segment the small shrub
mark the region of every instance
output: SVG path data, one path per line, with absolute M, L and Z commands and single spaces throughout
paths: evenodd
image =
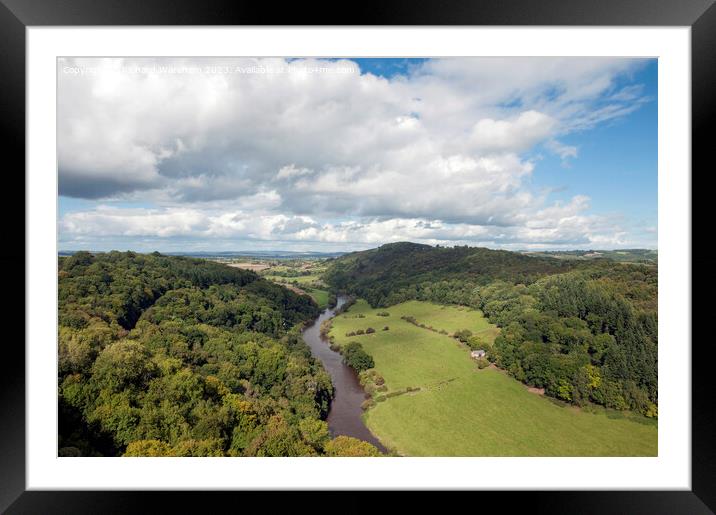
M 344 362 L 358 372 L 369 369 L 374 367 L 374 360 L 362 347 L 360 343 L 356 342 L 349 342 L 343 350 Z
M 368 327 L 365 332 L 367 334 L 371 334 L 375 333 L 375 329 L 371 327 Z
M 346 337 L 351 337 L 356 335 L 355 331 L 351 331 L 346 333 Z
M 388 312 L 382 311 L 384 312 L 380 312 L 376 313 L 377 316 L 386 317 L 390 316 L 390 313 Z
M 468 343 L 469 340 L 472 335 L 472 331 L 471 331 L 467 329 L 463 329 L 455 333 L 454 336 L 456 338 L 463 343 Z
M 385 326 L 383 329 L 383 331 L 387 331 L 389 330 L 389 326 Z
M 366 370 L 359 372 L 358 377 L 359 375 L 359 381 L 362 386 L 364 386 L 369 383 L 374 382 L 372 374 L 373 370 L 369 369 L 370 370 Z
M 367 399 L 361 404 L 361 408 L 364 410 L 366 410 L 374 406 L 375 405 L 375 401 L 372 399 Z
M 332 320 L 326 320 L 320 324 L 320 335 L 324 337 L 327 336 L 332 326 Z

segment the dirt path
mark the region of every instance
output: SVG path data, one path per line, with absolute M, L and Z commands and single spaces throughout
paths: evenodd
M 307 292 L 298 287 L 291 284 L 285 283 L 278 283 L 282 286 L 300 295 L 309 295 Z

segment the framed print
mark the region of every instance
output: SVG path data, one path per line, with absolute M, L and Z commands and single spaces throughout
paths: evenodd
M 716 10 L 710 2 L 623 2 L 598 6 L 583 2 L 474 4 L 409 9 L 398 3 L 356 7 L 351 26 L 283 13 L 277 16 L 243 5 L 98 4 L 74 0 L 63 4 L 5 1 L 2 7 L 3 122 L 12 168 L 24 207 L 7 204 L 9 222 L 25 212 L 24 236 L 7 247 L 5 266 L 17 271 L 19 240 L 24 240 L 24 278 L 25 304 L 24 347 L 8 345 L 3 378 L 2 509 L 9 513 L 136 511 L 168 489 L 179 510 L 201 509 L 202 501 L 186 490 L 238 499 L 255 490 L 353 490 L 466 491 L 500 504 L 515 491 L 533 510 L 574 512 L 709 513 L 716 507 L 709 348 L 692 328 L 709 304 L 692 298 L 692 275 L 704 292 L 710 287 L 707 251 L 694 254 L 692 237 L 709 216 L 692 210 L 693 169 L 706 167 L 707 127 L 712 115 Z

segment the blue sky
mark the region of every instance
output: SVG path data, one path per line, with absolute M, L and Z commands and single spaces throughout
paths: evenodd
M 620 212 L 631 217 L 649 220 L 656 226 L 657 214 L 658 119 L 657 102 L 658 89 L 657 82 L 658 61 L 652 60 L 629 81 L 622 80 L 621 84 L 636 83 L 644 85 L 644 96 L 650 99 L 634 112 L 626 116 L 584 132 L 578 132 L 563 139 L 565 144 L 577 146 L 579 150 L 579 158 L 570 160 L 566 170 L 558 157 L 553 155 L 545 155 L 534 178 L 536 184 L 545 187 L 556 186 L 566 188 L 554 197 L 564 199 L 567 195 L 582 192 L 592 197 L 594 213 L 606 214 Z
M 511 249 L 595 249 L 657 247 L 657 60 L 634 59 L 531 58 L 256 60 L 236 59 L 75 60 L 77 66 L 100 67 L 98 75 L 58 76 L 59 249 L 166 251 L 199 250 L 356 250 L 402 240 L 444 245 L 461 244 Z M 124 67 L 151 63 L 171 66 L 222 65 L 234 71 L 230 74 L 129 74 Z M 271 73 L 248 74 L 241 70 L 257 65 Z

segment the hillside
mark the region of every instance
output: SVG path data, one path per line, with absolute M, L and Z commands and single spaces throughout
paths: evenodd
M 502 371 L 471 359 L 467 346 L 450 336 L 467 329 L 485 342 L 495 332 L 478 310 L 457 306 L 447 306 L 418 301 L 410 301 L 386 308 L 371 309 L 365 301 L 359 299 L 345 312 L 334 318 L 330 333 L 333 344 L 343 347 L 357 341 L 374 360 L 374 369 L 360 373 L 370 398 L 364 417 L 366 424 L 385 446 L 404 456 L 653 456 L 657 454 L 657 422 L 638 415 L 600 408 L 576 409 L 531 391 Z M 379 328 L 373 334 L 365 331 L 370 327 Z M 385 323 L 390 325 L 388 330 L 381 330 Z
M 385 307 L 411 300 L 463 305 L 482 310 L 492 323 L 502 328 L 493 346 L 485 342 L 491 360 L 514 377 L 532 387 L 544 388 L 547 395 L 578 405 L 593 403 L 620 410 L 630 409 L 651 417 L 656 416 L 658 400 L 657 385 L 657 300 L 658 270 L 654 265 L 617 263 L 606 259 L 588 261 L 555 259 L 487 249 L 462 247 L 444 248 L 408 243 L 396 243 L 367 251 L 348 254 L 332 261 L 323 278 L 333 288 L 365 299 L 374 307 Z
M 640 249 L 620 249 L 618 250 L 590 250 L 560 251 L 536 251 L 522 252 L 527 255 L 549 257 L 561 259 L 592 260 L 602 260 L 606 259 L 617 262 L 630 263 L 637 263 L 656 264 L 658 260 L 658 253 L 656 250 Z
M 380 305 L 391 295 L 405 287 L 429 281 L 456 279 L 478 284 L 486 284 L 494 280 L 508 280 L 528 284 L 543 276 L 568 271 L 578 266 L 577 263 L 546 258 L 533 257 L 513 252 L 471 247 L 437 247 L 406 242 L 382 245 L 375 249 L 348 254 L 333 261 L 323 279 L 337 289 L 347 289 L 367 299 L 371 304 Z
M 324 420 L 333 392 L 331 380 L 300 337 L 297 325 L 316 316 L 319 308 L 308 296 L 298 295 L 251 272 L 198 259 L 116 252 L 97 254 L 82 252 L 59 259 L 59 456 L 293 456 L 334 454 L 336 445 L 350 453 L 353 442 L 333 444 Z

